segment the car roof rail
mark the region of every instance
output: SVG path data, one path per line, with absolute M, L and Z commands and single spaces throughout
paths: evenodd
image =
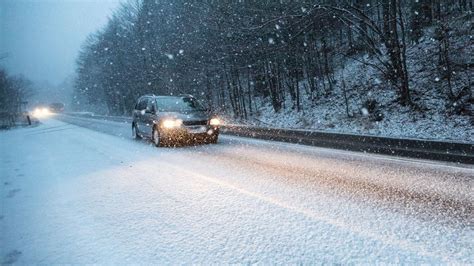
M 195 98 L 193 95 L 189 94 L 181 94 L 178 96 L 182 97 L 186 97 Z
M 140 97 L 140 98 L 145 97 L 155 97 L 155 95 L 153 94 L 146 94 L 141 96 Z
M 186 97 L 195 98 L 194 96 L 190 94 L 186 94 L 172 95 L 160 95 L 150 94 L 146 94 L 141 96 L 138 98 L 147 97 L 164 97 L 168 96 L 181 97 Z

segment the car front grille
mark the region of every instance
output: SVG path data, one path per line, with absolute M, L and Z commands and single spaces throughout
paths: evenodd
M 207 120 L 203 120 L 201 121 L 183 121 L 183 125 L 188 126 L 192 126 L 207 125 Z

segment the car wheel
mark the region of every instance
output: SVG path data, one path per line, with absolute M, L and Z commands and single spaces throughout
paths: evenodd
M 158 129 L 156 128 L 154 128 L 152 134 L 152 140 L 154 144 L 156 147 L 160 147 L 163 146 L 163 142 L 160 136 L 160 133 Z
M 209 143 L 214 144 L 216 144 L 218 141 L 218 136 L 220 135 L 216 134 L 214 134 L 210 137 L 209 142 Z
M 141 136 L 140 136 L 137 128 L 135 124 L 132 124 L 132 138 L 136 140 L 140 140 L 141 138 Z

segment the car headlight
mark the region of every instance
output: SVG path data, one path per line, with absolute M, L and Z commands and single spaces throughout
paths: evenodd
M 211 120 L 210 118 L 209 124 L 213 126 L 217 126 L 221 124 L 221 121 L 217 118 L 212 118 Z
M 34 116 L 38 117 L 42 117 L 50 115 L 50 110 L 47 108 L 36 108 L 33 113 Z
M 180 127 L 181 126 L 183 121 L 179 119 L 167 119 L 163 121 L 162 124 L 163 127 L 168 129 Z

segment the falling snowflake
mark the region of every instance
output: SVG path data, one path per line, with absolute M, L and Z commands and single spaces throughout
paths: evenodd
M 362 115 L 367 116 L 369 115 L 369 112 L 367 108 L 363 108 L 361 109 Z

